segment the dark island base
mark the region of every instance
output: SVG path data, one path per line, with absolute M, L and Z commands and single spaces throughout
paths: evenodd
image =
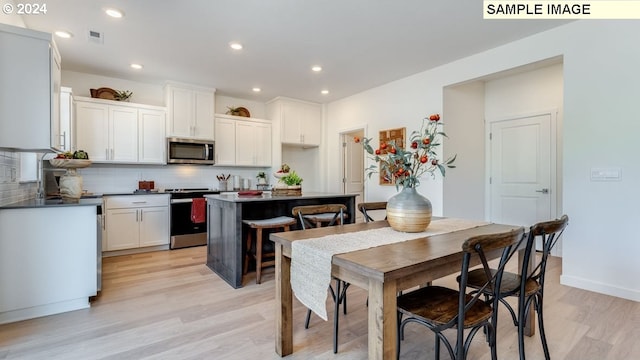
M 355 220 L 355 195 L 344 194 L 334 195 L 320 194 L 316 196 L 312 195 L 275 197 L 264 197 L 253 199 L 220 195 L 207 196 L 208 210 L 207 254 L 207 266 L 233 287 L 238 288 L 242 287 L 242 273 L 244 257 L 246 250 L 246 238 L 248 227 L 242 225 L 242 219 L 263 219 L 280 216 L 292 216 L 292 210 L 294 206 L 328 204 L 343 204 L 347 206 L 348 218 L 346 222 L 351 223 Z M 299 230 L 299 223 L 291 229 L 292 230 Z M 268 240 L 268 234 L 264 234 L 264 239 Z

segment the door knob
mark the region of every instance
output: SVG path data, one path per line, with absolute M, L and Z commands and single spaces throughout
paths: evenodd
M 543 194 L 547 194 L 549 193 L 549 189 L 548 188 L 544 188 L 540 190 L 536 190 L 536 192 L 543 193 Z

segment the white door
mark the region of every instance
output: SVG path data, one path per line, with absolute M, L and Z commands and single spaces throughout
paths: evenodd
M 520 225 L 528 227 L 537 222 L 554 218 L 555 174 L 555 132 L 552 137 L 551 113 L 490 123 L 490 222 Z
M 356 205 L 364 201 L 364 150 L 362 145 L 354 142 L 354 137 L 358 136 L 361 140 L 364 135 L 364 131 L 359 130 L 347 133 L 342 135 L 343 151 L 343 190 L 345 194 L 357 194 L 355 201 Z M 356 222 L 364 222 L 362 214 L 356 210 Z

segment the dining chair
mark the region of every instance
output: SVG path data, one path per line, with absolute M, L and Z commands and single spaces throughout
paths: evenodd
M 340 225 L 344 224 L 346 213 L 346 206 L 342 204 L 329 204 L 325 205 L 315 205 L 297 206 L 292 209 L 292 214 L 300 220 L 302 230 L 315 227 L 321 227 L 323 223 L 327 226 Z M 329 290 L 334 301 L 334 316 L 333 339 L 333 352 L 337 354 L 338 346 L 339 316 L 340 305 L 343 304 L 343 312 L 346 316 L 347 310 L 347 290 L 350 284 L 337 278 L 333 277 L 335 281 L 335 288 L 330 285 Z M 312 311 L 308 308 L 305 321 L 305 328 L 308 330 Z
M 313 205 L 297 206 L 292 209 L 293 215 L 299 219 L 302 227 L 305 228 L 313 227 L 332 226 L 338 224 L 343 224 L 344 220 L 348 218 L 346 211 L 347 209 L 346 205 L 342 204 L 325 204 L 321 205 Z
M 472 340 L 478 330 L 485 329 L 493 360 L 497 359 L 495 325 L 496 309 L 504 267 L 509 257 L 512 248 L 524 235 L 523 227 L 511 231 L 470 237 L 462 245 L 463 258 L 461 269 L 461 276 L 458 290 L 437 286 L 426 286 L 399 296 L 397 300 L 398 312 L 397 355 L 399 359 L 401 342 L 403 338 L 405 326 L 410 323 L 414 323 L 423 325 L 435 333 L 435 359 L 439 359 L 441 342 L 445 344 L 451 358 L 459 360 L 465 359 Z M 468 272 L 472 259 L 479 259 L 485 273 L 489 274 L 490 268 L 488 263 L 487 254 L 501 252 L 498 268 L 487 278 L 481 289 L 494 295 L 487 300 L 483 300 L 481 291 L 469 294 L 465 293 Z M 448 329 L 457 329 L 457 335 L 454 347 L 442 332 Z M 466 339 L 464 333 L 465 329 L 470 329 Z
M 386 210 L 387 202 L 364 202 L 357 205 L 358 210 L 363 214 L 365 223 L 366 222 L 376 221 L 371 215 L 370 211 Z M 386 213 L 384 218 L 386 220 Z
M 518 329 L 519 359 L 525 360 L 524 337 L 524 329 L 529 311 L 527 311 L 533 303 L 537 315 L 539 331 L 545 358 L 549 360 L 550 358 L 543 322 L 543 300 L 545 275 L 548 256 L 568 224 L 568 216 L 564 215 L 559 219 L 538 223 L 530 227 L 526 241 L 522 262 L 519 274 L 508 272 L 504 272 L 502 280 L 501 290 L 498 297 L 499 302 L 505 305 L 512 317 L 514 324 Z M 481 269 L 475 269 L 468 273 L 467 286 L 486 295 L 491 296 L 482 286 L 488 274 Z M 516 314 L 513 307 L 504 299 L 508 297 L 518 297 L 518 313 Z M 540 256 L 536 256 L 536 243 L 539 238 L 543 244 Z M 533 268 L 530 265 L 531 257 L 536 257 Z

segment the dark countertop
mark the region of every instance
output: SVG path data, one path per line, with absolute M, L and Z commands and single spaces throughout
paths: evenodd
M 354 197 L 358 194 L 345 194 L 331 193 L 309 192 L 304 193 L 300 196 L 274 196 L 269 192 L 264 192 L 263 194 L 255 196 L 243 196 L 236 193 L 222 193 L 218 195 L 205 195 L 205 198 L 215 200 L 229 202 L 236 202 L 277 201 L 287 201 L 303 199 L 331 198 L 336 197 Z
M 92 197 L 90 198 L 83 198 L 76 201 L 68 201 L 60 199 L 39 200 L 33 199 L 26 200 L 8 204 L 4 205 L 0 205 L 0 210 L 7 209 L 37 208 L 61 207 L 76 206 L 102 206 L 102 197 Z

